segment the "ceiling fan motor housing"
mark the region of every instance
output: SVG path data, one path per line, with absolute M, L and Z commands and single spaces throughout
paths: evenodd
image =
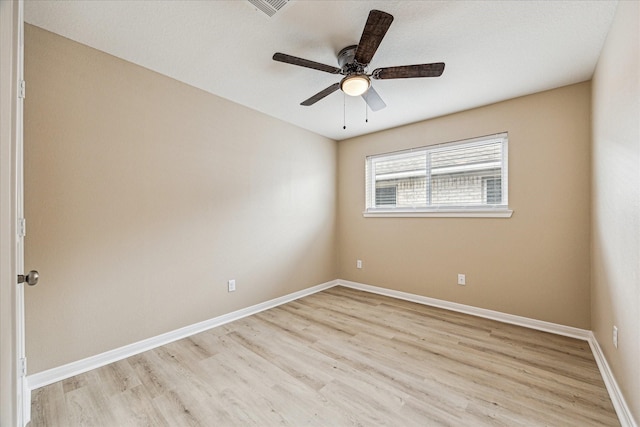
M 365 68 L 367 64 L 359 64 L 355 59 L 355 53 L 358 45 L 351 45 L 340 50 L 337 56 L 338 63 L 342 70 L 341 74 L 348 76 L 352 74 L 365 74 Z

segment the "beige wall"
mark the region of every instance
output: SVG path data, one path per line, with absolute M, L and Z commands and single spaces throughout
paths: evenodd
M 533 95 L 345 141 L 339 142 L 339 213 L 339 278 L 581 328 L 590 328 L 589 286 L 590 130 L 590 86 L 587 82 Z M 369 155 L 498 133 L 507 130 L 509 138 L 509 205 L 515 211 L 511 219 L 465 218 L 363 218 L 362 213 L 365 206 L 365 157 Z M 457 286 L 457 273 L 466 273 L 467 286 Z M 363 270 L 356 269 L 356 259 L 363 259 Z
M 593 78 L 593 140 L 592 303 L 592 328 L 635 419 L 640 422 L 640 169 L 640 3 L 633 1 L 620 2 Z M 619 345 L 617 349 L 612 344 L 612 329 L 615 324 L 619 329 Z
M 28 219 L 26 266 L 41 271 L 40 285 L 27 290 L 27 349 L 30 373 L 36 373 L 337 278 L 335 238 L 337 143 L 32 26 L 27 26 L 25 47 L 28 94 L 25 107 L 26 215 Z M 228 294 L 225 283 L 232 278 L 237 280 L 237 292 Z

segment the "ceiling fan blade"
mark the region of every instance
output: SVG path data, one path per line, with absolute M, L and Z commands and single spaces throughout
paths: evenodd
M 332 93 L 336 91 L 340 88 L 340 83 L 336 83 L 332 85 L 314 95 L 301 103 L 300 105 L 306 106 L 310 106 Z
M 385 12 L 377 10 L 371 10 L 369 14 L 368 18 L 355 54 L 355 60 L 359 63 L 365 65 L 369 64 L 391 24 L 393 21 L 393 16 Z
M 378 111 L 386 107 L 385 103 L 374 89 L 372 86 L 362 95 L 362 97 L 373 112 Z
M 281 53 L 275 53 L 272 59 L 276 61 L 282 62 L 313 69 L 335 74 L 341 73 L 341 69 L 339 68 L 309 60 Z
M 394 79 L 409 78 L 432 77 L 439 77 L 443 73 L 445 66 L 443 62 L 438 63 L 425 64 L 391 67 L 379 68 L 373 71 L 372 78 L 377 79 Z

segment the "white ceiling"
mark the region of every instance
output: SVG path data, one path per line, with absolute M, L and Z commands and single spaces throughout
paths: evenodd
M 368 1 L 292 0 L 271 19 L 245 0 L 187 1 L 77 1 L 46 1 L 26 0 L 25 21 L 30 23 L 327 137 L 339 140 L 591 79 L 618 1 L 427 1 L 405 0 Z M 358 42 L 370 9 L 378 9 L 392 14 L 395 19 L 372 61 L 368 70 L 388 66 L 438 62 L 447 63 L 441 78 L 432 78 L 372 81 L 374 86 L 388 106 L 379 112 L 369 112 L 369 123 L 365 123 L 365 104 L 361 98 L 351 98 L 338 91 L 310 107 L 299 106 L 300 102 L 339 80 L 340 76 L 272 61 L 272 54 L 281 52 L 337 67 L 336 53 L 344 47 Z M 343 115 L 346 111 L 347 130 L 343 130 Z

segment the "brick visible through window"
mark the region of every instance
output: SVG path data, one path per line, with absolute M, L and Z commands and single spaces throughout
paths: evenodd
M 376 188 L 376 206 L 389 206 L 387 205 L 396 206 L 396 202 L 397 186 L 386 186 L 384 187 L 380 187 Z

